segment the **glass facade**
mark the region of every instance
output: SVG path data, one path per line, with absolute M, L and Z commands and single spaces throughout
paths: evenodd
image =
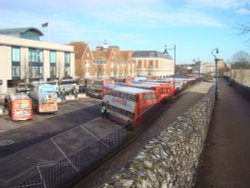
M 39 34 L 33 31 L 26 31 L 26 32 L 21 34 L 21 38 L 29 39 L 34 40 L 39 40 Z
M 70 53 L 66 52 L 65 52 L 64 56 L 66 57 L 64 57 L 65 69 L 64 68 L 65 73 L 64 76 L 66 77 L 70 77 Z
M 51 78 L 55 79 L 56 77 L 56 52 L 54 51 L 50 51 L 50 78 Z
M 30 48 L 29 51 L 29 65 L 31 65 L 30 70 L 31 78 L 35 78 L 37 79 L 39 78 L 43 78 L 43 74 L 44 70 L 43 65 L 43 50 L 39 49 Z
M 21 74 L 20 61 L 20 48 L 18 47 L 12 47 L 12 78 L 15 79 L 20 79 Z

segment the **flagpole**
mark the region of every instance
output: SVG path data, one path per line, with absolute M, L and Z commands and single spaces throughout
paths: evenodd
M 47 27 L 47 40 L 49 41 L 50 40 L 50 36 L 48 35 L 50 35 L 48 26 L 49 22 L 48 21 L 46 22 L 41 25 L 43 29 L 44 28 Z
M 47 31 L 48 37 L 48 41 L 50 41 L 50 33 L 49 26 L 47 26 Z

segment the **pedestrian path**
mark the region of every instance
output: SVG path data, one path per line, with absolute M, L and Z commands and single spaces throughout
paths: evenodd
M 198 177 L 198 181 L 195 188 L 212 188 L 210 187 L 219 188 L 250 188 L 250 102 L 245 99 L 237 93 L 235 91 L 224 79 L 219 79 L 219 98 L 216 104 L 208 133 L 207 140 L 201 162 L 201 166 Z

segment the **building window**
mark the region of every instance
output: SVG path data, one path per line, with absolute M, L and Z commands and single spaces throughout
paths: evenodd
M 88 78 L 89 78 L 89 69 L 90 65 L 89 61 L 86 61 L 85 64 L 86 72 L 85 77 Z
M 29 65 L 31 65 L 29 73 L 30 71 L 31 75 L 31 78 L 37 78 L 35 79 L 43 78 L 43 51 L 41 49 L 37 49 L 31 48 L 29 50 Z
M 140 60 L 138 63 L 138 68 L 142 68 L 142 62 Z
M 15 79 L 20 79 L 21 70 L 20 67 L 20 48 L 18 47 L 12 47 L 12 78 Z
M 70 77 L 70 53 L 66 52 L 64 56 L 65 56 L 64 60 L 65 68 L 65 72 L 64 76 L 66 77 Z
M 149 64 L 149 68 L 152 69 L 153 67 L 153 61 L 150 61 Z
M 147 62 L 148 61 L 144 60 L 144 68 L 147 68 Z
M 157 68 L 159 68 L 159 64 L 157 59 L 155 63 L 155 68 L 159 69 Z
M 52 78 L 56 78 L 56 52 L 54 51 L 50 51 L 50 77 Z

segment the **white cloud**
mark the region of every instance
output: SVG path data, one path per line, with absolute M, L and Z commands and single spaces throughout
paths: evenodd
M 250 9 L 242 8 L 238 10 L 237 9 L 237 13 L 245 15 L 250 15 Z
M 241 6 L 243 6 L 247 4 L 248 4 L 248 0 L 218 0 L 214 1 L 210 0 L 186 0 L 187 3 L 194 6 L 206 7 L 219 8 L 227 9 L 232 8 L 237 8 Z

